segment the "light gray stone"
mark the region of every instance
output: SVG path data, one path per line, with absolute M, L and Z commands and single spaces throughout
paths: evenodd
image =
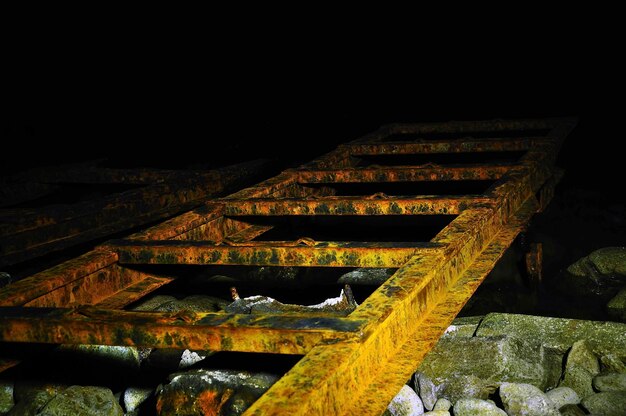
M 474 334 L 484 316 L 473 316 L 471 317 L 466 317 L 456 318 L 452 323 L 446 330 L 443 336 L 446 337 L 454 336 L 455 337 L 472 337 Z
M 543 392 L 533 385 L 521 383 L 511 383 L 505 382 L 500 385 L 499 394 L 505 409 L 507 415 L 512 416 L 560 416 L 560 413 L 556 407 Z
M 423 373 L 418 371 L 414 375 L 414 383 L 416 391 L 420 397 L 423 403 L 426 410 L 432 410 L 434 406 L 437 401 L 437 391 L 436 387 L 430 378 Z
M 617 355 L 613 354 L 603 355 L 600 359 L 604 371 L 609 372 L 626 373 L 626 365 L 621 361 Z
M 108 416 L 123 416 L 123 411 L 120 405 L 116 401 L 110 389 L 101 387 L 87 386 L 70 386 L 51 399 L 38 414 L 38 416 L 56 416 L 79 415 Z
M 182 354 L 180 359 L 179 366 L 178 364 L 179 369 L 184 369 L 190 367 L 199 362 L 205 359 L 207 355 L 200 352 L 200 355 L 198 352 L 192 351 L 185 349 Z
M 614 319 L 619 321 L 626 322 L 626 287 L 618 292 L 607 304 L 607 311 L 609 315 Z
M 457 400 L 454 406 L 454 416 L 507 416 L 507 413 L 491 402 L 479 399 L 469 398 Z
M 595 389 L 602 392 L 605 391 L 626 391 L 626 373 L 611 373 L 609 374 L 596 376 L 593 380 L 593 385 Z
M 564 406 L 559 409 L 561 416 L 585 416 L 586 414 L 578 405 L 574 405 L 570 404 Z
M 521 339 L 503 336 L 496 337 L 474 337 L 470 338 L 460 337 L 442 338 L 426 357 L 418 369 L 435 384 L 438 398 L 444 397 L 455 403 L 458 399 L 471 397 L 485 399 L 494 392 L 500 382 L 507 381 L 533 384 L 543 389 L 550 387 L 560 374 L 560 367 L 558 376 L 551 375 L 549 370 L 560 366 L 557 358 L 547 353 L 540 344 Z
M 574 390 L 568 387 L 558 387 L 545 393 L 548 398 L 553 402 L 558 409 L 568 404 L 572 404 L 576 405 L 580 403 L 580 399 L 577 394 Z
M 12 283 L 13 282 L 13 278 L 12 277 L 9 273 L 5 272 L 0 272 L 0 288 L 4 287 Z
M 405 384 L 395 397 L 390 402 L 384 415 L 399 416 L 418 416 L 424 414 L 424 407 L 422 401 L 414 390 Z
M 450 412 L 446 410 L 431 410 L 433 411 L 425 412 L 424 415 L 431 416 L 451 416 Z
M 575 366 L 585 369 L 588 372 L 593 376 L 599 374 L 600 370 L 599 361 L 595 354 L 591 350 L 585 340 L 579 340 L 574 343 L 567 356 L 566 369 Z
M 124 407 L 126 412 L 134 412 L 138 410 L 139 406 L 149 398 L 154 392 L 154 388 L 142 387 L 128 387 L 124 392 L 123 399 Z
M 592 386 L 593 377 L 586 369 L 572 365 L 565 370 L 563 381 L 560 382 L 559 387 L 568 387 L 575 391 L 579 398 L 582 399 L 595 393 Z
M 609 354 L 614 354 L 622 359 L 626 357 L 626 324 L 615 322 L 605 322 L 533 316 L 514 314 L 491 313 L 485 316 L 476 331 L 477 337 L 506 335 L 538 340 L 546 347 L 554 349 L 562 353 L 566 352 L 576 341 L 584 339 L 594 353 L 598 356 Z
M 118 369 L 138 370 L 140 366 L 140 358 L 138 348 L 130 346 L 89 345 L 61 345 L 57 351 L 68 352 L 76 357 L 83 357 L 87 359 L 91 362 L 97 362 L 110 367 L 114 367 Z
M 14 405 L 13 393 L 14 389 L 14 382 L 5 380 L 0 380 L 0 414 L 3 414 L 9 411 Z
M 626 407 L 626 392 L 601 392 L 587 397 L 582 400 L 582 406 L 594 415 L 609 416 L 624 416 Z
M 341 284 L 358 285 L 380 285 L 386 281 L 395 271 L 395 269 L 377 268 L 359 268 L 344 274 L 338 279 L 337 283 Z
M 452 403 L 448 400 L 444 398 L 440 398 L 442 399 L 438 399 L 433 408 L 433 410 L 442 410 L 447 411 L 452 407 Z

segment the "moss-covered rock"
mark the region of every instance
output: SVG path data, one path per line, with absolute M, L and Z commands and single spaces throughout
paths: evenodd
M 615 372 L 618 373 L 626 373 L 626 366 L 622 360 L 618 356 L 614 354 L 606 354 L 608 355 L 603 355 L 600 359 L 602 366 L 602 370 L 607 373 Z
M 14 383 L 10 381 L 0 380 L 0 414 L 3 414 L 9 411 L 14 405 L 13 393 L 14 389 Z
M 574 343 L 567 355 L 566 365 L 566 369 L 576 366 L 584 369 L 593 376 L 599 374 L 600 370 L 599 361 L 597 357 L 589 347 L 586 340 L 579 340 Z
M 582 405 L 589 413 L 598 415 L 609 416 L 624 416 L 624 409 L 626 409 L 626 392 L 600 392 L 583 399 Z
M 499 408 L 494 404 L 488 401 L 472 398 L 465 398 L 457 401 L 454 406 L 454 416 L 475 416 L 479 415 L 484 416 L 507 416 L 507 413 L 503 410 Z
M 612 373 L 610 374 L 602 375 L 598 376 L 593 379 L 593 385 L 596 390 L 601 391 L 619 391 L 626 392 L 626 373 Z
M 601 296 L 611 296 L 615 294 L 618 289 L 626 283 L 626 247 L 607 247 L 595 251 L 587 256 L 580 259 L 568 267 L 565 273 L 560 276 L 559 283 L 560 290 L 566 293 L 583 296 L 587 296 L 591 293 Z
M 543 392 L 532 385 L 521 383 L 502 383 L 499 390 L 499 394 L 507 414 L 511 416 L 561 416 L 555 405 Z
M 626 288 L 622 288 L 607 304 L 607 311 L 609 315 L 614 319 L 619 321 L 626 322 Z
M 38 414 L 38 416 L 65 416 L 70 415 L 83 416 L 123 416 L 123 411 L 110 389 L 101 387 L 89 386 L 70 386 L 51 399 Z
M 576 365 L 571 365 L 565 369 L 563 380 L 560 382 L 559 387 L 568 387 L 575 391 L 581 399 L 589 396 L 595 393 L 592 386 L 593 375 L 583 368 Z
M 561 416 L 584 416 L 587 414 L 577 405 L 569 404 L 564 406 L 559 409 L 560 410 Z
M 586 340 L 592 351 L 599 356 L 613 353 L 621 359 L 626 358 L 626 324 L 614 322 L 607 322 L 591 321 L 512 314 L 491 313 L 485 316 L 476 331 L 476 337 L 484 337 L 508 335 L 523 338 L 537 340 L 547 347 L 565 353 L 577 340 Z
M 425 359 L 419 368 L 420 372 L 433 381 L 437 388 L 437 397 L 445 397 L 453 402 L 464 397 L 471 397 L 485 399 L 494 391 L 501 382 L 508 381 L 533 384 L 544 390 L 547 386 L 549 381 L 555 377 L 548 374 L 550 368 L 555 368 L 556 357 L 550 356 L 540 344 L 512 337 L 499 336 L 497 337 L 443 337 Z
M 28 416 L 35 415 L 53 398 L 61 391 L 67 387 L 66 385 L 36 381 L 27 380 L 16 382 L 13 393 L 15 404 L 7 414 L 10 416 Z
M 572 389 L 568 387 L 558 387 L 547 392 L 546 391 L 546 396 L 554 403 L 557 408 L 560 408 L 569 404 L 576 405 L 580 403 L 580 399 L 576 392 Z

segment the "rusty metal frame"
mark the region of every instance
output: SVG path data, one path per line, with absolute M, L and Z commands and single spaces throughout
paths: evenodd
M 547 204 L 560 173 L 553 166 L 561 143 L 576 123 L 571 119 L 547 119 L 390 125 L 363 138 L 341 146 L 317 160 L 179 216 L 120 241 L 112 241 L 90 253 L 0 290 L 0 340 L 6 342 L 81 343 L 300 354 L 305 356 L 246 411 L 248 415 L 291 414 L 380 414 L 417 366 L 533 214 Z M 164 313 L 123 311 L 122 308 L 173 279 L 131 269 L 128 264 L 221 264 L 378 267 L 398 267 L 397 271 L 347 317 L 290 313 L 257 315 L 218 313 Z M 457 216 L 428 242 L 402 243 L 314 241 L 304 236 L 294 241 L 256 241 L 273 226 L 249 223 L 248 216 L 369 216 L 425 216 L 450 213 Z M 382 194 L 347 196 L 333 194 L 332 183 L 455 181 L 463 180 L 495 180 L 483 194 L 458 196 L 432 195 L 391 196 Z M 524 151 L 522 156 L 511 163 L 441 166 L 429 164 L 417 166 L 358 166 L 359 155 L 376 155 L 491 152 Z M 459 136 L 429 139 L 429 135 L 448 134 Z M 471 138 L 481 132 L 499 138 Z
M 181 213 L 203 204 L 209 199 L 241 187 L 242 181 L 261 172 L 265 163 L 261 160 L 213 170 L 173 170 L 140 168 L 134 169 L 117 169 L 98 166 L 99 161 L 35 169 L 3 179 L 0 185 L 0 267 L 16 264 L 39 256 L 137 227 Z M 10 206 L 43 197 L 66 187 L 78 185 L 123 185 L 136 187 L 130 189 L 69 204 L 63 203 L 47 204 L 33 208 Z

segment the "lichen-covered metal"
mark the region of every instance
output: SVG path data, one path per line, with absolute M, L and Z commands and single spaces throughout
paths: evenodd
M 0 341 L 13 342 L 114 344 L 304 355 L 302 359 L 245 412 L 249 415 L 315 414 L 324 415 L 370 414 L 379 415 L 535 212 L 542 210 L 548 202 L 561 174 L 552 166 L 562 141 L 576 123 L 570 119 L 549 119 L 392 125 L 345 145 L 297 169 L 288 170 L 271 179 L 218 200 L 122 240 L 111 241 L 91 253 L 0 290 Z M 323 267 L 392 267 L 398 270 L 347 316 L 340 317 L 317 312 L 307 314 L 286 311 L 282 314 L 132 312 L 119 309 L 176 278 L 134 270 L 139 264 L 189 264 Z M 297 216 L 311 219 L 333 216 L 424 218 L 435 215 L 456 215 L 431 241 L 399 242 L 377 241 L 375 232 L 370 241 L 315 241 L 302 234 L 295 241 L 263 241 L 262 236 L 273 230 L 273 217 Z M 392 196 L 381 194 L 341 196 L 335 188 L 350 183 L 477 181 L 493 181 L 482 195 L 412 195 Z M 522 152 L 517 161 L 440 165 L 361 165 L 364 156 L 459 154 Z M 529 262 L 535 267 L 541 260 L 536 255 Z

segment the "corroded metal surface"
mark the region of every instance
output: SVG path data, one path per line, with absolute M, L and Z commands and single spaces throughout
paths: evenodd
M 365 137 L 342 146 L 299 169 L 288 170 L 271 179 L 235 193 L 122 240 L 111 241 L 94 252 L 0 290 L 0 340 L 14 342 L 114 344 L 305 355 L 245 413 L 250 415 L 295 414 L 380 414 L 531 217 L 549 202 L 560 174 L 553 166 L 560 144 L 576 123 L 569 119 L 528 120 L 388 125 Z M 143 264 L 155 265 L 286 266 L 398 268 L 347 316 L 333 316 L 313 308 L 286 307 L 258 314 L 234 308 L 229 312 L 198 313 L 184 310 L 176 313 L 123 311 L 119 309 L 174 280 L 175 276 L 159 275 L 133 268 Z M 313 220 L 347 216 L 403 219 L 412 238 L 392 242 L 376 235 L 382 228 L 371 228 L 368 241 L 315 241 L 303 234 L 290 241 L 265 241 L 264 234 L 276 231 L 279 217 Z M 414 194 L 412 184 L 452 182 L 462 187 L 464 181 L 487 181 L 486 191 L 478 195 L 458 192 L 453 196 L 435 191 L 428 195 Z M 341 196 L 339 184 L 407 184 L 408 194 L 390 196 L 381 193 Z M 450 164 L 395 164 L 376 165 L 376 157 L 419 155 L 421 159 L 438 153 L 452 157 Z M 435 236 L 424 241 L 408 219 L 422 221 L 438 215 L 455 216 Z M 497 154 L 493 162 L 467 163 L 469 154 Z M 505 163 L 499 160 L 499 151 L 517 157 Z M 541 260 L 534 254 L 529 263 L 535 268 Z M 454 156 L 464 157 L 462 164 L 454 163 Z M 363 166 L 370 156 L 372 164 Z

